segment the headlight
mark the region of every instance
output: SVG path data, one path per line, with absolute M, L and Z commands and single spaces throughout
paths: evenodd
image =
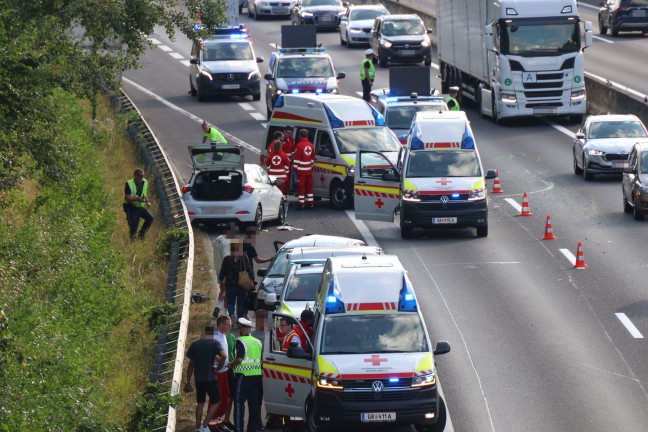
M 284 93 L 285 90 L 279 89 L 278 88 L 275 92 L 276 95 L 278 96 Z
M 346 167 L 347 175 L 350 176 L 354 176 L 355 174 L 355 166 L 353 165 L 347 165 Z
M 382 41 L 382 43 L 381 43 L 383 47 L 387 48 L 391 48 L 392 44 L 391 42 L 387 41 Z
M 201 75 L 203 75 L 210 80 L 214 80 L 212 78 L 212 75 L 208 72 L 206 70 L 202 70 L 201 73 Z
M 516 95 L 513 93 L 501 93 L 500 98 L 503 103 L 515 103 L 517 102 Z
M 571 94 L 571 98 L 572 100 L 583 99 L 585 96 L 585 90 L 583 89 L 584 90 L 572 91 Z
M 313 17 L 313 13 L 307 12 L 302 12 L 301 14 L 303 18 L 311 18 Z
M 317 387 L 332 390 L 342 390 L 343 388 L 340 381 L 336 379 L 333 379 L 328 377 L 324 377 L 320 376 L 317 380 Z
M 599 150 L 593 149 L 588 149 L 587 151 L 589 155 L 602 156 L 606 153 L 604 152 Z
M 468 200 L 471 201 L 477 200 L 484 199 L 486 195 L 486 190 L 484 189 L 478 189 L 469 192 Z
M 351 28 L 350 27 L 349 32 L 354 33 L 364 33 L 362 29 L 355 28 Z
M 403 193 L 402 197 L 403 201 L 414 202 L 419 202 L 421 201 L 420 196 L 417 191 L 407 190 L 406 189 Z
M 421 387 L 432 386 L 436 384 L 436 371 L 431 374 L 416 377 L 412 379 L 412 383 L 411 386 L 414 387 Z
M 422 47 L 429 47 L 430 45 L 430 40 L 426 38 L 422 43 L 421 42 Z
M 260 79 L 260 73 L 257 71 L 253 71 L 251 72 L 250 72 L 247 79 L 250 80 L 254 78 L 259 77 Z

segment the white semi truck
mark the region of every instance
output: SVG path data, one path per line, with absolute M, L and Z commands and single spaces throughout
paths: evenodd
M 462 102 L 473 102 L 482 115 L 492 117 L 496 122 L 508 118 L 530 116 L 569 116 L 572 121 L 580 122 L 586 111 L 586 103 L 583 50 L 592 44 L 591 21 L 582 22 L 578 15 L 576 0 L 436 0 L 437 45 L 443 92 L 447 93 L 450 86 L 460 86 Z

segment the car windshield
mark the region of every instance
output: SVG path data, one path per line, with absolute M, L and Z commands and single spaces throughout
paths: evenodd
M 242 41 L 240 42 L 221 42 L 207 45 L 203 55 L 203 61 L 214 61 L 237 60 L 253 60 L 253 55 L 251 47 L 247 41 Z
M 393 313 L 389 314 L 369 314 L 357 315 L 337 314 L 325 316 L 320 354 L 354 354 L 377 353 L 398 353 L 425 352 L 429 351 L 427 339 L 421 320 L 416 313 Z
M 382 9 L 358 9 L 350 11 L 350 20 L 373 20 L 376 18 L 387 14 L 387 11 Z
M 423 35 L 425 32 L 425 28 L 420 20 L 413 19 L 411 20 L 400 20 L 388 21 L 384 22 L 382 32 L 384 36 L 391 36 L 414 35 Z
M 446 104 L 440 102 L 439 104 L 433 105 L 420 105 L 422 104 L 407 106 L 398 106 L 388 107 L 386 113 L 386 118 L 387 126 L 392 129 L 409 129 L 416 113 L 422 111 L 438 111 L 442 110 L 446 112 L 447 108 Z
M 415 151 L 411 152 L 408 164 L 406 178 L 454 177 L 476 177 L 481 176 L 481 171 L 476 151 L 471 150 L 442 150 L 438 151 Z
M 643 151 L 641 154 L 641 174 L 648 174 L 648 151 Z
M 334 132 L 340 153 L 350 153 L 354 154 L 359 150 L 388 151 L 398 151 L 401 145 L 393 133 L 387 127 L 378 127 L 376 128 L 363 128 L 335 130 Z
M 308 7 L 313 6 L 340 6 L 340 1 L 338 0 L 302 0 L 302 6 Z
M 500 36 L 500 46 L 502 54 L 511 54 L 523 56 L 528 55 L 530 56 L 539 53 L 553 53 L 557 55 L 567 52 L 578 52 L 580 49 L 580 28 L 578 22 L 566 21 L 563 23 L 540 23 L 534 24 L 506 23 L 501 25 Z
M 267 277 L 284 277 L 286 272 L 289 260 L 288 261 L 288 256 L 292 251 L 292 249 L 280 249 L 275 256 L 275 257 L 267 271 Z
M 589 134 L 589 139 L 623 138 L 631 138 L 646 137 L 646 131 L 640 122 L 634 121 L 605 121 L 603 122 L 594 122 L 590 125 Z
M 323 77 L 325 78 L 333 76 L 333 68 L 330 60 L 325 57 L 314 58 L 304 57 L 293 57 L 289 58 L 283 58 L 279 60 L 277 67 L 277 78 L 308 78 Z
M 315 300 L 317 291 L 322 275 L 321 271 L 320 273 L 294 274 L 287 282 L 283 296 L 283 301 L 311 301 Z M 323 266 L 320 267 L 323 272 Z

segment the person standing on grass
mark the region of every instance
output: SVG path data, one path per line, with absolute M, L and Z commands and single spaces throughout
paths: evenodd
M 144 177 L 144 171 L 138 167 L 134 172 L 133 178 L 127 181 L 125 185 L 123 206 L 129 227 L 129 235 L 131 240 L 138 238 L 142 240 L 155 219 L 148 209 L 151 204 L 148 198 L 148 182 Z M 137 234 L 137 232 L 141 218 L 145 221 Z
M 220 398 L 215 369 L 221 369 L 227 359 L 227 353 L 223 350 L 221 345 L 214 337 L 215 329 L 211 326 L 206 326 L 204 332 L 203 337 L 192 342 L 188 350 L 186 356 L 190 359 L 184 389 L 187 393 L 193 391 L 191 384 L 191 379 L 193 375 L 196 391 L 196 400 L 197 404 L 195 412 L 195 422 L 197 432 L 211 432 L 209 428 L 209 422 L 216 412 Z M 202 416 L 207 394 L 211 404 L 203 420 Z

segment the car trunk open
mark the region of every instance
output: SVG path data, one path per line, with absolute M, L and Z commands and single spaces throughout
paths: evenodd
M 203 171 L 196 173 L 195 180 L 191 188 L 191 193 L 193 198 L 198 201 L 231 201 L 236 200 L 242 196 L 244 180 L 242 172 L 233 170 L 215 171 Z

